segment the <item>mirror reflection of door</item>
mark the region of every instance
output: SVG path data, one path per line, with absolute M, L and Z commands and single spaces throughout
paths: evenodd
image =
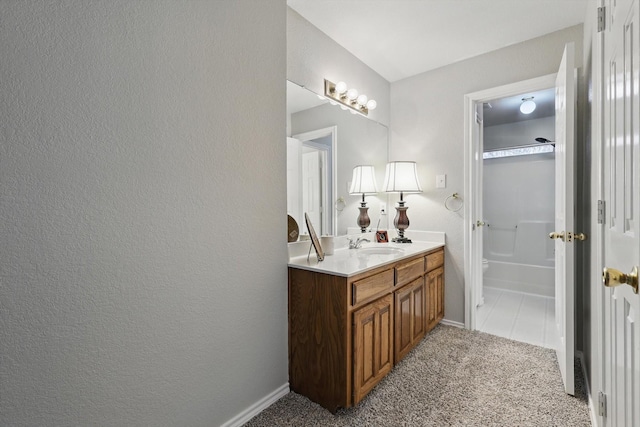
M 303 211 L 308 214 L 312 224 L 320 228 L 321 234 L 324 234 L 323 226 L 323 189 L 324 191 L 323 178 L 324 162 L 325 152 L 314 147 L 303 145 L 302 162 L 302 197 Z
M 287 138 L 287 211 L 296 221 L 300 227 L 300 234 L 309 234 L 304 225 L 304 213 L 308 214 L 313 225 L 317 232 L 322 235 L 329 235 L 334 234 L 334 220 L 331 207 L 334 196 L 333 169 L 333 153 L 335 142 L 335 133 L 331 128 L 299 134 L 292 138 Z

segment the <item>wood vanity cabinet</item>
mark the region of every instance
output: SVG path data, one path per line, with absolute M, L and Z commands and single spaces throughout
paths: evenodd
M 439 250 L 427 256 L 426 292 L 427 294 L 427 324 L 426 326 L 427 332 L 433 329 L 444 317 L 444 250 Z
M 358 402 L 393 368 L 393 298 L 390 294 L 377 300 L 354 312 L 353 348 L 354 360 L 354 402 Z
M 427 289 L 427 301 L 428 307 L 427 324 L 426 328 L 428 332 L 433 329 L 444 317 L 444 267 L 439 267 L 427 273 L 426 279 Z
M 382 265 L 374 269 L 348 277 L 289 267 L 289 380 L 291 390 L 305 396 L 334 413 L 339 408 L 355 405 L 422 339 L 428 330 L 436 325 L 443 316 L 443 248 L 423 252 L 409 258 Z M 436 296 L 430 296 L 432 288 Z
M 395 352 L 394 357 L 397 364 L 424 336 L 426 332 L 426 313 L 425 284 L 424 277 L 420 276 L 414 280 L 409 284 L 394 292 L 395 306 Z

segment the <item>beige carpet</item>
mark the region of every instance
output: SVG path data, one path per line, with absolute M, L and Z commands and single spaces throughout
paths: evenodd
M 554 351 L 474 331 L 439 325 L 356 407 L 340 410 L 334 415 L 320 406 L 293 392 L 282 398 L 246 424 L 250 427 L 269 426 L 512 426 L 591 426 L 580 364 L 576 361 L 576 397 L 564 393 Z

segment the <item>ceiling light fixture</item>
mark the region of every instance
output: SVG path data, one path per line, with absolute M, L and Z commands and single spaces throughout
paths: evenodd
M 530 97 L 526 98 L 522 98 L 522 103 L 520 106 L 520 111 L 524 114 L 530 114 L 536 109 L 536 105 L 534 101 L 533 102 L 534 97 Z
M 325 96 L 330 99 L 340 104 L 343 109 L 350 108 L 354 111 L 367 116 L 369 111 L 375 109 L 377 105 L 376 101 L 368 98 L 365 94 L 359 94 L 355 88 L 348 88 L 346 83 L 341 81 L 337 83 L 334 83 L 325 79 Z

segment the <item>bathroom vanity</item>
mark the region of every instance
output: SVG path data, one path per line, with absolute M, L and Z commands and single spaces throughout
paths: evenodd
M 291 390 L 303 395 L 333 412 L 342 407 L 349 407 L 358 403 L 444 316 L 444 245 L 439 243 L 414 243 L 410 244 L 374 244 L 358 249 L 343 249 L 319 262 L 302 257 L 292 259 L 289 264 L 288 306 L 289 310 L 289 374 Z

